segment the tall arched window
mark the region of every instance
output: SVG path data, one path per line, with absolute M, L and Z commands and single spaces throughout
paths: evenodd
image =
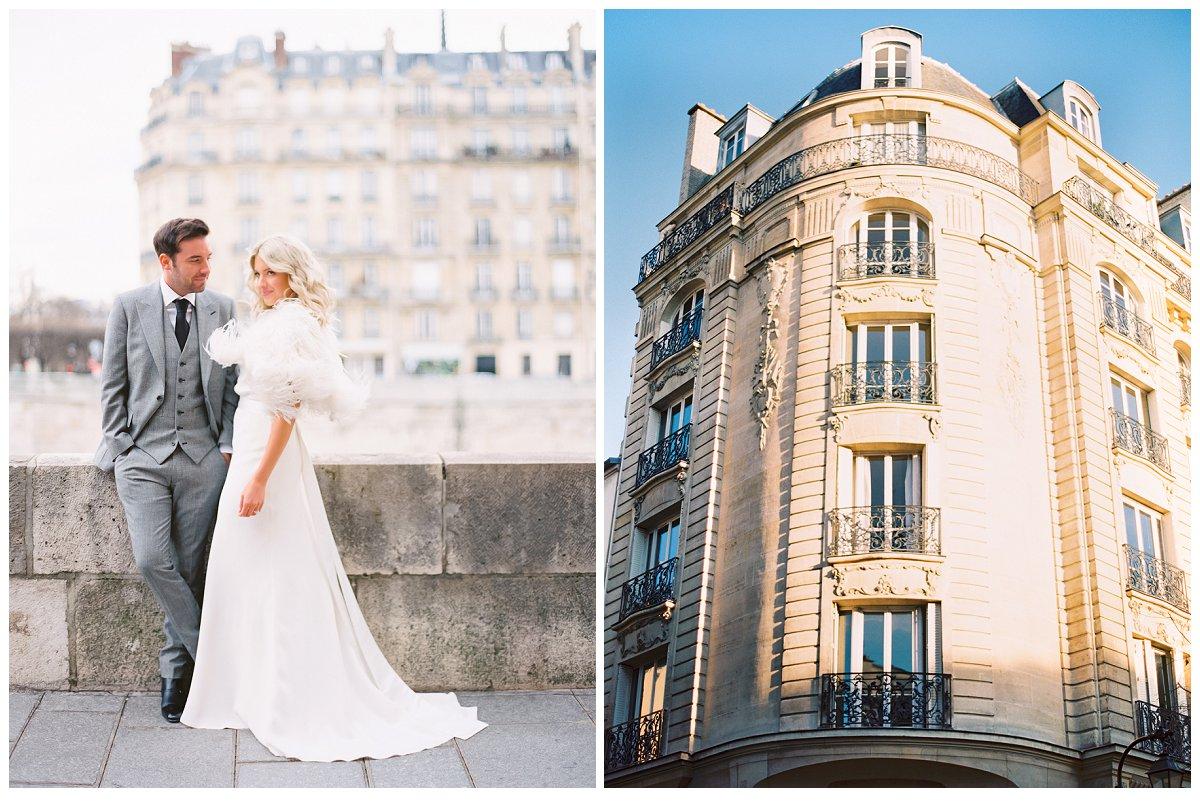
M 1100 270 L 1101 289 L 1103 296 L 1117 307 L 1136 314 L 1136 303 L 1132 295 L 1125 285 L 1114 275 L 1105 270 Z
M 1094 135 L 1093 119 L 1089 110 L 1081 104 L 1073 99 L 1068 103 L 1068 121 L 1070 125 L 1082 134 L 1089 139 L 1093 139 Z
M 842 278 L 857 278 L 884 275 L 905 275 L 915 277 L 933 277 L 933 267 L 929 224 L 915 213 L 900 210 L 866 211 L 854 226 L 854 248 L 852 253 L 843 256 Z
M 874 60 L 874 87 L 904 87 L 909 86 L 909 47 L 900 43 L 884 43 L 875 49 Z

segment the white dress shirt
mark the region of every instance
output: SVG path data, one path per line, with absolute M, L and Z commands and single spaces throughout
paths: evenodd
M 191 304 L 187 309 L 186 320 L 190 324 L 192 320 L 192 314 L 196 305 L 196 293 L 191 293 L 181 296 L 176 293 L 160 277 L 160 285 L 163 297 L 164 305 L 167 312 L 170 324 L 174 328 L 177 312 L 175 305 L 175 301 L 181 297 L 187 300 Z

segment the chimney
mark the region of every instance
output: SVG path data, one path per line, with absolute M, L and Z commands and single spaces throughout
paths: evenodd
M 572 72 L 576 81 L 582 81 L 584 78 L 584 60 L 580 37 L 581 27 L 579 23 L 575 22 L 568 28 L 568 49 Z
M 281 71 L 286 70 L 288 63 L 285 47 L 285 34 L 281 31 L 275 31 L 275 37 L 274 60 L 275 68 Z
M 396 69 L 396 54 L 394 44 L 394 32 L 390 27 L 385 30 L 385 40 L 382 58 L 382 70 L 386 81 L 391 77 L 395 75 Z
M 206 52 L 207 48 L 198 47 L 186 42 L 173 42 L 171 46 L 172 50 L 171 73 L 172 77 L 179 76 L 187 60 L 200 53 Z
M 500 33 L 500 52 L 503 53 L 507 52 L 506 41 L 506 26 L 501 26 Z
M 689 124 L 685 147 L 685 155 L 679 201 L 684 202 L 706 181 L 716 173 L 719 154 L 719 140 L 715 134 L 728 119 L 706 106 L 698 103 L 689 110 Z

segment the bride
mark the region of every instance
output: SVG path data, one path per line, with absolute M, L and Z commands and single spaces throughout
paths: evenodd
M 249 324 L 234 322 L 212 334 L 206 349 L 221 366 L 237 364 L 240 372 L 232 458 L 220 500 L 212 542 L 194 674 L 182 722 L 196 728 L 247 728 L 274 754 L 313 762 L 381 758 L 433 748 L 452 738 L 468 738 L 486 726 L 476 719 L 476 708 L 460 706 L 454 694 L 417 694 L 392 670 L 366 625 L 335 546 L 311 460 L 295 419 L 307 415 L 345 418 L 365 403 L 365 391 L 345 374 L 330 327 L 331 293 L 308 246 L 286 236 L 270 236 L 252 249 L 248 285 L 255 294 L 254 318 Z

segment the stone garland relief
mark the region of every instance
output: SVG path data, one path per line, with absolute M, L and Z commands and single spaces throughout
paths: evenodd
M 1007 250 L 994 249 L 986 245 L 984 249 L 990 260 L 987 265 L 989 276 L 994 288 L 999 291 L 999 304 L 989 307 L 999 314 L 1004 354 L 997 380 L 1000 394 L 1005 405 L 1003 409 L 1014 430 L 1021 430 L 1023 412 L 1021 396 L 1022 390 L 1020 363 L 1014 347 L 1018 344 L 1020 331 L 1017 319 L 1018 303 L 1013 279 L 1022 277 L 1014 271 L 1019 264 Z
M 663 605 L 662 610 L 644 619 L 639 619 L 635 625 L 627 627 L 620 635 L 621 653 L 623 658 L 636 654 L 668 641 L 669 626 L 675 603 L 672 600 Z
M 865 289 L 841 288 L 833 295 L 838 302 L 838 311 L 844 311 L 848 302 L 861 303 L 869 303 L 885 300 L 895 300 L 912 303 L 920 303 L 925 306 L 932 308 L 934 304 L 934 291 L 928 288 L 909 290 L 887 283 L 876 286 Z
M 1145 604 L 1135 599 L 1130 601 L 1130 609 L 1133 619 L 1133 628 L 1139 634 L 1145 637 L 1156 639 L 1165 644 L 1175 647 L 1184 647 L 1190 634 L 1190 622 L 1168 610 Z
M 771 414 L 779 404 L 781 396 L 780 388 L 782 369 L 778 348 L 779 328 L 779 306 L 789 273 L 789 264 L 771 257 L 758 275 L 758 298 L 765 320 L 760 328 L 759 343 L 759 355 L 754 368 L 750 403 L 752 415 L 759 426 L 759 449 L 764 449 Z
M 833 565 L 827 575 L 833 580 L 833 594 L 838 597 L 855 596 L 871 597 L 876 596 L 899 596 L 930 597 L 936 595 L 941 571 L 935 567 L 916 564 L 898 563 L 880 563 L 872 564 Z
M 652 404 L 655 398 L 664 388 L 670 379 L 677 376 L 690 375 L 694 377 L 698 375 L 700 366 L 700 346 L 695 346 L 684 355 L 682 359 L 675 362 L 653 382 L 648 385 L 647 398 L 647 405 Z

